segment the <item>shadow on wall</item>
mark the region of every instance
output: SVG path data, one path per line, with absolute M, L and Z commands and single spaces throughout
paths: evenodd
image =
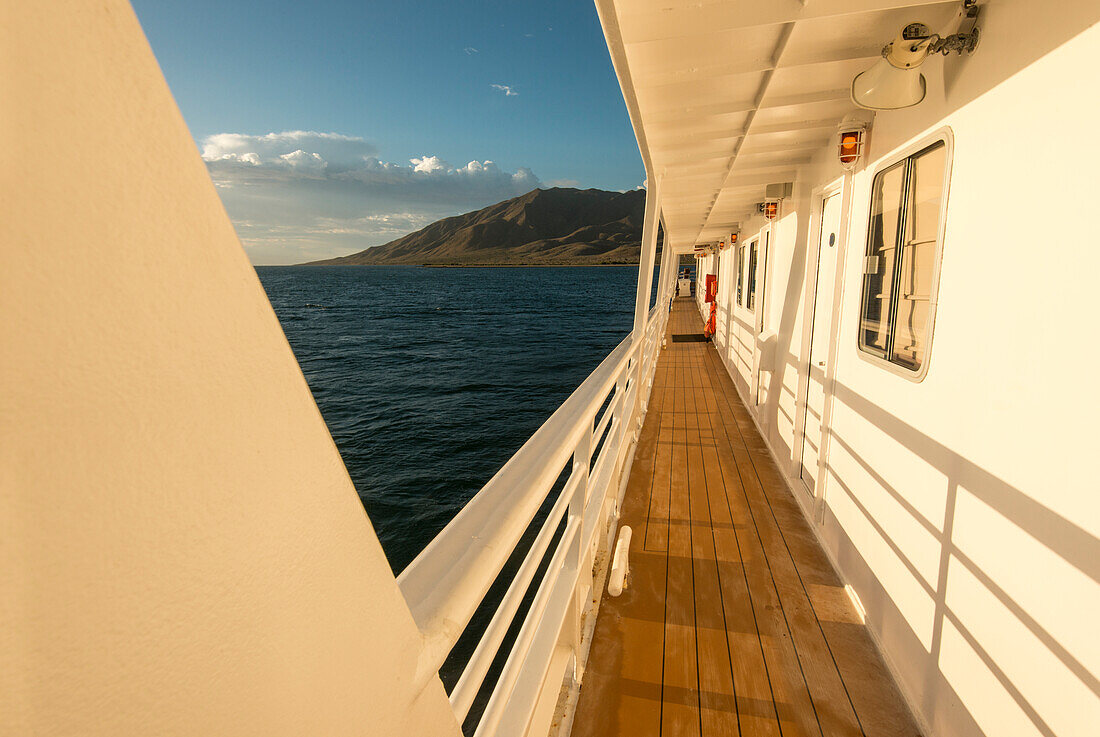
M 1093 2 L 1036 3 L 1025 0 L 997 0 L 997 2 L 983 3 L 980 24 L 983 42 L 975 53 L 984 53 L 997 62 L 984 66 L 977 78 L 967 79 L 968 60 L 967 56 L 953 55 L 944 58 L 942 70 L 943 89 L 955 109 L 975 99 L 996 84 L 1010 77 L 1100 21 L 1100 4 Z M 1011 45 L 1011 53 L 1003 53 L 1001 47 Z
M 844 493 L 934 603 L 931 648 L 925 648 L 916 632 L 906 625 L 904 652 L 893 654 L 911 662 L 925 660 L 925 698 L 921 708 L 928 717 L 937 713 L 943 696 L 953 695 L 959 708 L 963 703 L 940 667 L 945 622 L 955 629 L 1040 733 L 1052 737 L 1056 734 L 958 614 L 946 605 L 949 565 L 961 565 L 977 581 L 1069 671 L 1094 695 L 1100 697 L 1100 682 L 1095 675 L 959 547 L 954 529 L 960 487 L 1095 582 L 1100 582 L 1100 539 L 893 415 L 844 385 L 836 384 L 835 398 L 944 475 L 948 487 L 942 529 L 926 517 L 841 435 L 829 430 L 830 439 L 861 466 L 865 473 L 939 544 L 937 586 L 927 583 L 912 560 L 831 467 L 827 468 L 829 483 Z M 877 582 L 876 574 L 845 535 L 840 566 L 847 571 Z M 887 622 L 883 606 L 868 607 L 868 612 L 878 612 L 875 631 L 906 620 L 879 581 L 878 588 L 894 623 Z M 826 502 L 827 513 L 833 515 L 833 508 Z M 972 733 L 982 734 L 975 722 Z
M 834 384 L 835 400 L 866 420 L 945 477 L 947 489 L 942 529 L 926 516 L 857 451 L 851 439 L 827 429 L 829 440 L 857 463 L 866 475 L 914 520 L 937 544 L 939 560 L 935 587 L 925 581 L 917 566 L 830 464 L 825 470 L 830 483 L 836 485 L 903 565 L 934 606 L 931 647 L 925 647 L 920 638 L 839 523 L 826 499 L 826 513 L 832 516 L 837 534 L 841 536 L 839 565 L 854 580 L 874 581 L 878 597 L 867 610 L 876 615 L 870 623 L 876 632 L 905 630 L 900 638 L 901 651 L 891 654 L 896 661 L 925 663 L 914 671 L 924 673 L 922 713 L 931 718 L 949 708 L 963 733 L 984 734 L 941 668 L 945 624 L 950 623 L 1039 733 L 1052 737 L 1057 734 L 960 616 L 947 605 L 948 572 L 953 560 L 984 588 L 1094 696 L 1100 697 L 1100 679 L 957 544 L 954 529 L 960 487 L 1092 580 L 1100 584 L 1100 539 L 892 414 L 845 385 Z M 749 370 L 734 349 L 738 339 L 732 331 L 725 347 L 715 349 L 730 352 L 733 363 L 722 357 L 727 370 L 745 386 L 738 369 Z M 775 364 L 770 381 L 771 392 L 782 389 L 782 367 L 798 366 L 798 358 L 789 351 Z M 768 425 L 774 424 L 778 404 L 770 401 L 760 419 Z M 753 331 L 753 326 L 734 314 L 726 314 L 727 325 Z M 798 265 L 806 260 L 796 255 L 789 284 L 799 283 Z M 794 319 L 784 321 L 780 334 L 789 336 Z M 775 452 L 790 451 L 784 442 Z M 799 251 L 805 248 L 800 238 Z

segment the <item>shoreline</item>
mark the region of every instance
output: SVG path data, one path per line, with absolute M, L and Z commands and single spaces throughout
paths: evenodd
M 311 267 L 392 267 L 398 266 L 420 268 L 558 268 L 638 266 L 640 262 L 621 262 L 617 263 L 570 263 L 556 264 L 534 263 L 499 263 L 445 264 L 423 263 L 381 264 L 325 264 L 311 263 L 268 265 L 254 265 L 254 267 L 262 266 L 266 268 Z

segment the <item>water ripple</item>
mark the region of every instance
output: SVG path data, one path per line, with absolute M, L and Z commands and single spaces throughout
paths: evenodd
M 258 273 L 395 573 L 401 570 L 629 332 L 637 267 L 442 269 L 407 267 L 258 267 Z

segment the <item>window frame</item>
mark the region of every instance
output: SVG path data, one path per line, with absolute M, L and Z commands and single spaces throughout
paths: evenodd
M 932 349 L 938 304 L 938 297 L 953 165 L 954 139 L 952 129 L 944 127 L 881 159 L 871 175 L 867 187 L 865 205 L 866 221 L 864 237 L 864 246 L 860 254 L 858 275 L 860 284 L 855 341 L 857 355 L 863 360 L 881 367 L 896 375 L 915 383 L 923 381 L 929 370 L 932 360 Z M 869 256 L 873 226 L 874 188 L 880 175 L 930 148 L 938 143 L 943 143 L 945 158 L 942 189 L 929 295 L 929 307 L 925 337 L 924 360 L 916 370 L 890 360 L 888 352 L 885 357 L 868 348 L 863 341 L 863 325 L 867 283 L 864 264 Z M 893 292 L 889 303 L 893 313 L 897 301 Z M 905 211 L 906 200 L 901 203 Z
M 746 244 L 740 244 L 737 248 L 735 265 L 736 273 L 736 303 L 738 307 L 743 307 L 743 285 L 744 281 L 743 276 L 743 269 L 744 255 L 742 250 L 746 248 Z
M 747 311 L 755 315 L 756 311 L 757 279 L 757 272 L 760 256 L 759 235 L 749 240 L 747 245 L 745 291 L 745 302 L 744 306 Z
M 770 237 L 773 225 L 769 224 L 763 231 L 763 245 L 758 244 L 757 265 L 758 274 L 755 285 L 758 295 L 755 299 L 754 305 L 757 316 L 756 330 L 758 334 L 764 332 L 766 289 L 767 263 L 770 244 Z

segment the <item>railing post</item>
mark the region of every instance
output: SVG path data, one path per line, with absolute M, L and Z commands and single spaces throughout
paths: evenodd
M 670 269 L 672 268 L 671 259 L 673 254 L 672 249 L 667 242 L 667 234 L 666 241 L 662 246 L 662 260 L 659 268 L 657 304 L 661 304 L 668 298 Z
M 584 524 L 586 506 L 589 495 L 591 453 L 593 445 L 593 417 L 586 432 L 582 433 L 574 452 L 572 473 L 578 475 L 579 479 L 569 503 L 568 518 L 576 518 L 580 525 L 566 558 L 566 573 L 577 571 L 570 613 L 567 617 L 566 628 L 563 638 L 568 642 L 572 653 L 574 682 L 579 683 L 583 676 L 583 666 L 580 655 L 583 634 L 582 619 L 591 586 L 591 573 L 584 570 L 586 554 L 582 546 L 586 536 Z

